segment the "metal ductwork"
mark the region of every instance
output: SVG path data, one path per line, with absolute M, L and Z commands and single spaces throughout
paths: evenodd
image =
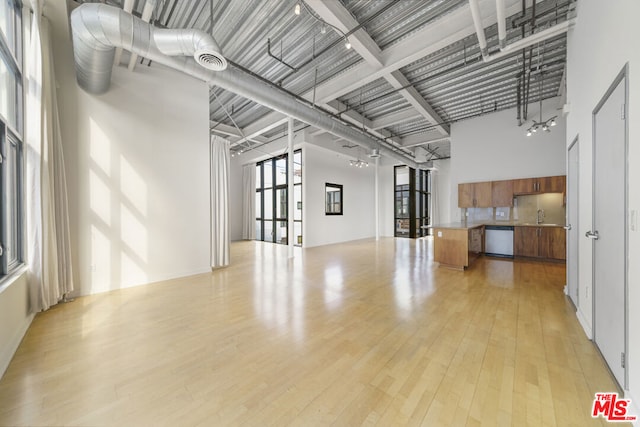
M 345 124 L 326 113 L 303 103 L 294 97 L 240 70 L 226 69 L 226 62 L 213 38 L 200 30 L 169 30 L 159 29 L 117 8 L 100 4 L 86 3 L 74 10 L 71 15 L 75 59 L 78 83 L 87 92 L 97 94 L 103 93 L 109 89 L 115 47 L 120 47 L 153 61 L 180 71 L 268 107 L 274 110 L 357 144 L 367 149 L 379 148 L 381 154 L 395 159 L 413 168 L 419 168 L 418 163 L 403 154 L 381 144 L 379 140 Z
M 111 72 L 116 48 L 122 48 L 150 59 L 152 55 L 173 56 L 193 56 L 202 66 L 215 71 L 224 70 L 228 65 L 218 45 L 211 35 L 199 30 L 183 30 L 159 29 L 120 9 L 102 4 L 92 4 L 86 3 L 75 9 L 71 15 L 76 70 L 78 83 L 87 92 L 98 94 L 106 92 L 110 86 Z

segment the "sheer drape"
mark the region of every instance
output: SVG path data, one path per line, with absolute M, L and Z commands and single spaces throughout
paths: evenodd
M 242 227 L 242 238 L 245 240 L 251 240 L 255 239 L 255 228 L 256 208 L 255 204 L 256 186 L 256 164 L 249 164 L 244 166 L 243 166 L 242 197 L 243 202 Z
M 26 59 L 28 84 L 27 89 L 26 116 L 29 124 L 26 133 L 27 148 L 26 159 L 27 249 L 28 272 L 32 309 L 34 311 L 45 310 L 54 305 L 74 290 L 71 260 L 67 192 L 57 100 L 49 23 L 42 17 L 40 1 L 34 1 L 29 46 Z
M 230 253 L 229 219 L 229 188 L 230 146 L 229 141 L 217 136 L 212 136 L 211 141 L 211 236 L 211 264 L 212 268 L 219 268 L 229 265 Z

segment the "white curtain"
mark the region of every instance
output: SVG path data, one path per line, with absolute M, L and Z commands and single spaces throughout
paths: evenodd
M 256 163 L 246 165 L 243 167 L 242 196 L 243 200 L 242 227 L 242 238 L 245 240 L 255 240 L 255 229 L 256 208 L 255 204 L 256 186 Z
M 27 255 L 29 284 L 33 311 L 45 310 L 61 301 L 74 290 L 70 244 L 68 209 L 62 142 L 57 103 L 56 89 L 49 24 L 42 16 L 41 1 L 33 1 L 33 11 L 28 52 L 26 59 L 28 84 L 27 89 L 26 116 L 28 123 L 26 134 L 27 147 L 26 155 Z
M 210 166 L 211 174 L 211 264 L 212 268 L 219 268 L 229 265 L 230 254 L 229 215 L 229 179 L 230 157 L 230 146 L 229 141 L 214 135 L 211 139 L 211 162 Z

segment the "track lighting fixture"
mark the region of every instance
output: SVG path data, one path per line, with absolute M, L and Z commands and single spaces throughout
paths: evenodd
M 355 159 L 349 161 L 350 166 L 359 167 L 357 168 L 367 167 L 369 166 L 368 163 L 359 159 Z
M 345 36 L 346 43 L 345 41 L 345 46 L 347 49 L 351 49 L 352 46 L 348 38 L 346 37 Z
M 326 34 L 326 23 L 323 22 L 321 28 L 321 34 Z
M 301 8 L 300 3 L 296 3 L 295 7 L 294 8 L 294 14 L 296 15 L 300 15 L 301 13 Z
M 542 116 L 542 100 L 543 78 L 544 78 L 543 73 L 540 73 L 539 94 L 540 92 L 539 105 L 539 121 L 533 120 L 532 125 L 528 128 L 526 132 L 526 136 L 530 136 L 534 133 L 537 133 L 538 129 L 540 129 L 545 132 L 549 132 L 551 131 L 550 127 L 556 126 L 556 122 L 555 120 L 557 116 L 554 116 L 548 119 L 543 121 Z

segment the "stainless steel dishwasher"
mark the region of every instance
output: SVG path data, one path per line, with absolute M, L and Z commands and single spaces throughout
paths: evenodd
M 513 226 L 492 225 L 487 225 L 485 228 L 485 255 L 509 258 L 513 258 L 514 228 Z

